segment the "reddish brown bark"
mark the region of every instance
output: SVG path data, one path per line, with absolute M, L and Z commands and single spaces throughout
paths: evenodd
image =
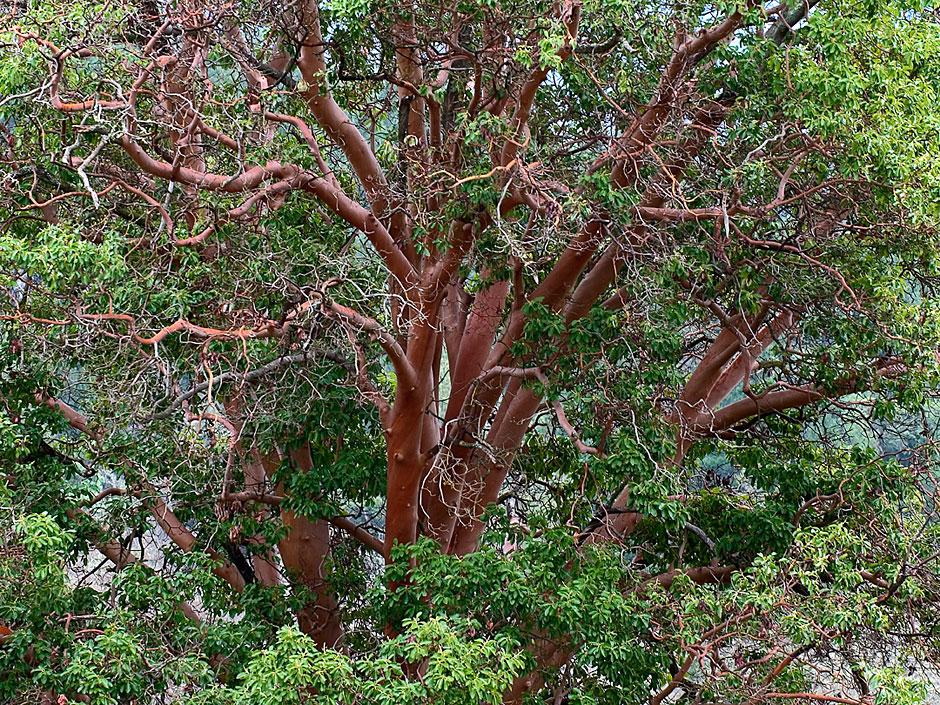
M 277 160 L 241 165 L 234 174 L 207 172 L 204 148 L 209 141 L 238 154 L 243 144 L 201 120 L 197 106 L 178 99 L 204 60 L 195 29 L 178 56 L 149 56 L 126 100 L 63 102 L 58 94 L 65 61 L 84 58 L 82 51 L 59 51 L 50 86 L 52 105 L 65 113 L 121 108 L 127 117 L 120 145 L 144 178 L 179 183 L 194 202 L 202 190 L 235 195 L 244 200 L 223 215 L 228 221 L 246 217 L 261 203 L 272 209 L 292 192 L 308 196 L 366 238 L 388 270 L 391 326 L 330 298 L 328 283 L 282 321 L 266 321 L 249 328 L 208 328 L 179 319 L 150 336 L 137 335 L 133 315 L 76 313 L 81 322 L 127 327 L 125 339 L 141 347 L 155 346 L 172 334 L 187 333 L 201 341 L 285 338 L 291 316 L 317 311 L 346 332 L 357 357 L 352 381 L 379 409 L 386 441 L 385 542 L 340 516 L 331 523 L 390 559 L 392 548 L 430 535 L 445 552 L 461 555 L 475 550 L 485 526 L 481 516 L 499 497 L 515 457 L 546 399 L 526 381 L 551 382 L 545 372 L 511 353 L 526 327 L 525 303 L 537 300 L 572 325 L 606 297 L 609 307 L 630 306 L 614 290 L 625 258 L 644 249 L 658 226 L 684 222 L 720 222 L 741 214 L 760 215 L 758 207 L 680 208 L 673 197 L 686 174 L 728 116 L 735 96 L 696 100 L 699 110 L 682 119 L 683 101 L 697 97 L 691 71 L 742 24 L 738 11 L 694 33 L 677 27 L 671 56 L 664 62 L 656 90 L 587 171 L 609 170 L 613 188 L 642 190 L 629 227 L 600 207 L 567 242 L 538 284 L 527 291 L 521 267 L 493 282 L 488 264 L 474 263 L 486 284 L 472 297 L 464 291 L 461 270 L 480 235 L 520 205 L 541 216 L 546 209 L 544 195 L 515 177 L 523 168 L 539 91 L 552 71 L 547 65 L 527 70 L 511 93 L 476 80 L 467 108 L 469 118 L 484 109 L 507 121 L 511 131 L 489 147 L 492 172 L 454 180 L 453 190 L 472 179 L 491 178 L 502 194 L 499 206 L 434 226 L 417 250 L 411 227 L 418 211 L 436 212 L 444 197 L 434 194 L 418 205 L 412 183 L 432 170 L 461 172 L 461 136 L 447 133 L 438 99 L 425 88 L 445 86 L 451 66 L 434 80 L 424 75 L 413 9 L 405 5 L 393 27 L 395 74 L 386 78 L 399 103 L 402 134 L 398 146 L 401 184 L 391 184 L 361 127 L 340 106 L 327 83 L 329 42 L 324 39 L 317 2 L 306 0 L 288 10 L 302 84 L 304 116 L 268 112 L 259 96 L 274 82 L 242 55 L 252 116 L 264 121 L 257 134 L 274 134 L 271 123 L 296 129 L 317 166 L 308 168 Z M 729 433 L 746 420 L 812 403 L 824 397 L 818 385 L 777 386 L 753 395 L 748 384 L 758 358 L 794 325 L 795 315 L 766 301 L 755 315 L 723 311 L 714 301 L 696 301 L 716 317 L 721 328 L 685 386 L 666 422 L 675 426 L 677 449 L 672 465 L 679 467 L 693 444 L 704 437 Z M 340 610 L 324 571 L 330 555 L 330 523 L 280 511 L 288 532 L 277 548 L 293 586 L 311 591 L 297 618 L 302 628 L 324 646 L 342 645 Z M 169 83 L 154 90 L 170 115 L 176 157 L 172 159 L 151 148 L 137 130 L 136 101 L 156 72 L 168 69 Z M 285 487 L 267 494 L 280 458 L 238 446 L 245 478 L 244 496 L 277 504 Z M 624 539 L 643 518 L 630 510 L 628 477 L 610 512 L 581 534 L 582 543 Z M 395 398 L 389 402 L 370 381 L 365 339 L 379 345 L 395 371 Z M 186 552 L 198 542 L 154 491 L 145 501 L 169 537 Z M 562 62 L 573 57 L 581 14 L 579 0 L 555 3 L 553 13 L 567 34 L 557 54 Z M 347 191 L 316 142 L 324 134 L 359 182 Z M 172 219 L 164 206 L 128 181 L 122 168 L 104 188 L 120 187 L 141 198 L 172 229 Z M 214 573 L 240 591 L 245 578 L 210 547 Z M 641 167 L 660 139 L 673 145 L 651 179 L 641 179 Z M 536 655 L 543 667 L 563 664 L 572 647 L 540 644 Z M 267 586 L 282 580 L 272 559 L 254 556 L 254 576 Z M 41 396 L 36 399 L 61 412 L 73 426 L 95 437 L 87 421 L 59 401 Z M 550 406 L 580 452 L 597 452 L 580 441 L 557 401 Z M 308 446 L 288 453 L 298 472 L 314 472 Z M 731 572 L 711 567 L 686 570 L 690 577 L 704 581 L 725 579 Z M 542 682 L 537 675 L 519 681 L 508 697 L 513 701 Z M 171 240 L 176 248 L 203 244 L 212 230 Z M 228 27 L 225 37 L 237 47 L 246 44 L 237 27 Z M 740 385 L 748 398 L 722 407 L 722 402 Z M 441 378 L 445 356 L 451 396 L 443 402 Z M 270 65 L 284 68 L 288 54 L 280 47 Z M 678 571 L 651 578 L 668 588 Z M 495 35 L 488 50 L 503 52 L 502 40 Z M 786 176 L 774 205 L 785 203 Z M 678 124 L 675 136 L 661 137 L 671 122 Z M 548 342 L 565 352 L 565 335 Z M 773 245 L 740 235 L 753 246 Z M 196 209 L 185 214 L 191 230 Z M 41 321 L 66 326 L 72 321 Z
M 281 518 L 289 533 L 288 538 L 279 543 L 279 550 L 286 569 L 302 587 L 310 591 L 313 596 L 304 606 L 297 615 L 300 628 L 320 645 L 331 648 L 340 648 L 343 637 L 343 632 L 338 605 L 331 589 L 326 581 L 325 562 L 330 552 L 330 535 L 329 524 L 323 520 L 313 522 L 290 511 L 282 511 Z

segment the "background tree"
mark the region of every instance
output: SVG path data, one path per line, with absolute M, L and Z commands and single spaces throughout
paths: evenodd
M 0 568 L 0 696 L 14 702 L 513 702 L 600 703 L 923 702 L 938 647 L 933 394 L 938 387 L 940 166 L 940 32 L 936 7 L 923 0 L 810 0 L 780 3 L 625 0 L 384 2 L 337 0 L 19 3 L 9 5 L 0 36 L 2 160 L 0 440 L 4 545 Z

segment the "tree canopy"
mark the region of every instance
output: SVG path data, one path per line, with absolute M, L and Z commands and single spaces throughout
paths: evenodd
M 383 705 L 551 702 L 558 705 L 931 702 L 940 650 L 940 525 L 937 521 L 940 326 L 940 9 L 927 0 L 77 0 L 13 0 L 0 21 L 0 700 L 12 703 L 252 705 L 304 702 Z

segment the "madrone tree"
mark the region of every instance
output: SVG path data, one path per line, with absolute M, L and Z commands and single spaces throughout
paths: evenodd
M 714 703 L 911 703 L 929 700 L 930 667 L 940 652 L 935 414 L 940 346 L 940 20 L 930 0 L 401 0 L 13 0 L 0 21 L 0 287 L 0 512 L 0 699 L 15 703 Z

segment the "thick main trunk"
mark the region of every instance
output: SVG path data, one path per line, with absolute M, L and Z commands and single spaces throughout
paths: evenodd
M 498 393 L 494 382 L 487 386 L 478 383 L 490 350 L 493 338 L 501 323 L 506 300 L 509 292 L 509 282 L 500 281 L 477 293 L 459 344 L 451 372 L 451 391 L 444 415 L 444 423 L 440 440 L 446 445 L 438 453 L 423 484 L 421 507 L 427 520 L 425 530 L 428 535 L 438 541 L 444 551 L 448 549 L 454 529 L 461 493 L 470 470 L 467 465 L 472 453 L 471 443 L 482 433 L 482 420 L 489 413 Z M 426 450 L 429 444 L 423 443 Z
M 497 460 L 494 462 L 481 460 L 480 465 L 484 470 L 482 491 L 473 498 L 470 511 L 473 518 L 468 522 L 457 527 L 451 542 L 451 552 L 456 555 L 464 555 L 475 550 L 481 534 L 486 526 L 480 518 L 487 507 L 495 503 L 515 456 L 528 430 L 532 418 L 541 404 L 542 397 L 527 389 L 522 389 L 513 399 L 503 421 L 492 428 L 487 438 L 488 445 Z
M 426 454 L 432 451 L 426 444 L 436 445 L 436 438 L 426 438 L 425 430 L 428 426 L 426 416 L 434 411 L 434 388 L 437 377 L 432 366 L 440 363 L 442 336 L 440 317 L 444 291 L 443 287 L 433 297 L 423 301 L 420 311 L 416 312 L 409 333 L 407 347 L 407 365 L 412 375 L 399 378 L 386 436 L 387 465 L 386 524 L 385 558 L 390 562 L 392 549 L 397 544 L 412 544 L 418 539 L 419 493 L 426 466 Z
M 390 562 L 392 548 L 398 544 L 413 544 L 417 538 L 419 491 L 423 465 L 421 457 L 421 441 L 424 424 L 424 410 L 422 404 L 417 400 L 412 403 L 399 405 L 387 437 L 387 499 L 385 559 Z

